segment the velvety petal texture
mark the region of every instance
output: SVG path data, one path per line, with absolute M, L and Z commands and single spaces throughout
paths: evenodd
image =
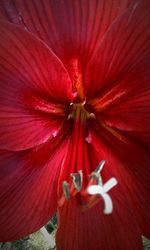
M 128 74 L 140 64 L 141 68 L 140 70 L 141 74 L 144 73 L 143 61 L 146 61 L 146 67 L 149 67 L 150 44 L 150 31 L 149 27 L 150 23 L 150 8 L 149 1 L 136 1 L 136 3 L 129 8 L 110 26 L 108 30 L 105 34 L 100 42 L 99 47 L 93 55 L 91 59 L 88 63 L 87 72 L 85 76 L 85 83 L 87 86 L 87 94 L 90 98 L 95 95 L 99 97 L 102 96 L 111 91 L 115 99 L 115 88 L 117 88 L 117 94 L 116 99 L 118 99 L 125 95 L 132 86 L 130 83 L 126 82 L 126 89 L 121 84 L 124 77 Z M 136 70 L 137 75 L 139 70 Z M 125 94 L 125 90 L 127 91 Z
M 78 0 L 74 1 L 66 0 L 58 1 L 60 0 L 34 0 L 30 1 L 16 0 L 2 0 L 0 4 L 0 12 L 3 19 L 10 21 L 35 34 L 49 45 L 50 47 L 63 62 L 68 70 L 73 82 L 74 90 L 79 89 L 76 85 L 76 80 L 81 78 L 80 74 L 84 72 L 88 61 L 97 49 L 102 38 L 109 28 L 109 27 L 130 5 L 134 3 L 134 0 L 106 0 L 99 1 L 93 0 L 92 1 L 86 0 Z M 83 90 L 86 86 L 82 86 Z
M 125 93 L 117 99 L 117 97 L 115 101 L 115 96 L 117 96 L 117 92 L 114 88 L 113 96 L 110 95 L 109 100 L 105 107 L 99 112 L 98 116 L 102 118 L 101 120 L 108 126 L 112 128 L 116 128 L 124 133 L 124 136 L 126 136 L 141 146 L 149 151 L 150 149 L 150 84 L 149 86 L 150 78 L 150 70 L 149 72 L 150 64 L 150 57 L 146 57 L 144 61 L 135 67 L 130 73 L 126 75 L 123 80 L 118 87 L 118 91 L 120 86 L 122 91 L 124 86 L 128 85 L 127 93 Z
M 36 146 L 47 141 L 61 129 L 63 124 L 62 116 L 65 116 L 65 104 L 73 100 L 73 96 L 71 84 L 68 74 L 62 64 L 49 48 L 31 34 L 18 28 L 13 25 L 4 23 L 0 23 L 0 90 L 0 149 L 15 150 L 21 150 Z
M 63 137 L 60 141 L 56 143 L 56 139 L 34 150 L 29 150 L 17 152 L 16 153 L 7 151 L 0 151 L 0 227 L 0 242 L 17 240 L 22 237 L 38 230 L 53 216 L 57 208 L 57 189 L 59 174 L 63 160 L 68 150 L 68 141 Z
M 10 0 L 2 0 L 0 4 L 1 16 L 5 19 L 16 24 L 21 26 L 25 29 L 30 31 L 34 33 L 48 44 L 59 57 L 66 57 L 66 51 L 68 56 L 72 56 L 73 52 L 82 51 L 82 55 L 85 49 L 90 51 L 95 49 L 97 44 L 109 27 L 117 17 L 121 15 L 123 12 L 133 1 L 129 0 L 121 0 L 123 1 L 116 0 L 115 2 L 111 0 L 105 1 L 95 1 L 77 0 L 77 1 L 61 0 L 63 1 L 55 0 L 50 1 L 46 0 L 29 1 L 17 0 L 12 1 Z
M 150 28 L 150 7 L 149 0 L 50 0 L 34 0 L 30 1 L 20 0 L 0 0 L 0 7 L 0 241 L 15 240 L 37 230 L 44 225 L 57 210 L 59 218 L 57 237 L 57 250 L 64 250 L 142 250 L 141 234 L 150 237 L 149 223 L 150 219 L 150 191 L 149 187 L 150 173 L 149 169 L 150 163 Z M 106 161 L 100 176 L 104 184 L 113 177 L 117 179 L 117 186 L 108 192 L 112 200 L 113 210 L 109 215 L 104 214 L 104 201 L 97 194 L 95 203 L 90 203 L 92 197 L 87 194 L 87 187 L 93 182 L 91 175 L 102 160 Z
M 103 212 L 102 204 L 96 205 L 88 210 L 83 212 L 80 208 L 77 199 L 74 199 L 66 204 L 59 212 L 59 226 L 56 239 L 57 245 L 57 250 L 74 250 L 78 249 L 89 250 L 93 249 L 97 250 L 102 249 L 106 250 L 108 249 L 117 250 L 115 249 L 121 250 L 132 249 L 139 250 L 143 249 L 141 240 L 140 231 L 138 230 L 138 226 L 133 213 L 130 209 L 128 202 L 124 203 L 124 196 L 115 190 L 116 194 L 116 197 L 113 196 L 115 207 L 112 215 L 104 215 Z
M 138 145 L 142 150 L 142 152 L 144 148 L 148 155 L 149 154 L 150 146 L 150 87 L 149 83 L 150 79 L 150 73 L 149 69 L 150 59 L 148 55 L 146 58 L 132 69 L 130 73 L 128 73 L 118 85 L 111 89 L 103 95 L 101 99 L 96 98 L 95 100 L 91 101 L 91 104 L 93 101 L 93 109 L 96 115 L 99 122 L 99 125 L 104 127 L 119 138 L 123 135 L 124 137 Z
M 126 196 L 125 203 L 127 198 L 130 202 L 140 228 L 142 234 L 150 238 L 150 231 L 149 224 L 146 222 L 150 221 L 150 216 L 149 212 L 150 208 L 149 189 L 150 170 L 149 172 L 150 159 L 148 151 L 139 146 L 135 143 L 129 138 L 126 138 L 122 132 L 116 129 L 112 130 L 101 127 L 99 130 L 99 138 L 97 137 L 98 131 L 90 130 L 92 141 L 89 147 L 90 157 L 94 156 L 93 164 L 100 161 L 100 159 L 106 159 L 106 165 L 102 174 L 105 181 L 107 180 L 108 176 L 115 176 L 119 183 L 123 186 Z

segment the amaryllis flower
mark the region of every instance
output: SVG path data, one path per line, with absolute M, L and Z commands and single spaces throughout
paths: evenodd
M 128 250 L 142 250 L 141 234 L 150 237 L 150 184 L 150 160 L 149 156 L 150 144 L 150 7 L 149 0 L 28 0 L 0 0 L 0 7 L 0 241 L 10 241 L 18 239 L 39 229 L 58 211 L 59 222 L 56 240 L 58 250 Z

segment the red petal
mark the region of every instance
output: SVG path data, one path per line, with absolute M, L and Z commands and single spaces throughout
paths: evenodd
M 74 198 L 66 203 L 59 211 L 59 225 L 57 233 L 57 250 L 90 250 L 92 249 L 97 250 L 101 249 L 106 250 L 128 250 L 126 249 L 142 250 L 141 238 L 139 229 L 135 219 L 133 211 L 131 211 L 127 200 L 124 195 L 117 186 L 114 191 L 112 196 L 114 207 L 112 214 L 108 215 L 104 215 L 103 212 L 102 204 L 100 203 L 93 207 L 85 211 L 81 211 L 78 203 L 78 199 Z
M 57 185 L 61 166 L 65 155 L 68 149 L 67 139 L 63 137 L 61 140 L 61 145 L 59 146 L 60 142 L 55 142 L 55 139 L 48 144 L 35 150 L 31 150 L 19 152 L 0 151 L 0 229 L 0 242 L 16 240 L 37 230 L 47 223 L 51 216 L 55 213 L 57 204 Z
M 71 173 L 75 173 L 81 170 L 82 170 L 83 174 L 87 177 L 91 172 L 90 164 L 88 160 L 88 153 L 87 149 L 88 149 L 86 140 L 87 134 L 87 119 L 85 111 L 82 110 L 83 107 L 80 106 L 80 103 L 76 110 L 74 110 L 74 118 L 71 129 L 69 130 L 71 131 L 69 150 L 66 158 L 62 168 L 61 176 L 60 180 L 61 190 L 62 192 L 62 181 L 65 181 L 72 182 L 72 179 L 70 175 Z
M 133 209 L 139 225 L 141 230 L 141 234 L 142 234 L 150 238 L 150 229 L 149 225 L 150 217 L 149 210 L 150 212 L 150 201 L 149 197 L 150 189 L 149 183 L 150 177 L 149 165 L 150 167 L 149 151 L 144 149 L 140 147 L 130 140 L 130 138 L 126 137 L 120 132 L 116 130 L 108 129 L 101 127 L 96 133 L 92 130 L 90 131 L 92 139 L 92 142 L 89 146 L 91 160 L 92 159 L 98 163 L 101 159 L 105 159 L 107 163 L 104 169 L 107 173 L 106 175 L 104 171 L 104 179 L 109 177 L 115 176 L 119 182 L 124 188 L 126 194 L 126 198 L 130 200 L 130 204 Z M 99 137 L 97 136 L 99 133 Z
M 10 24 L 2 23 L 0 25 L 0 81 L 0 120 L 1 118 L 0 127 L 0 149 L 15 150 L 26 149 L 37 145 L 46 141 L 57 131 L 61 128 L 63 120 L 58 118 L 56 119 L 54 115 L 59 116 L 64 116 L 66 102 L 70 102 L 73 98 L 71 90 L 71 83 L 68 75 L 62 64 L 54 54 L 40 41 L 30 34 Z M 56 103 L 62 103 L 60 105 Z
M 144 60 L 149 64 L 149 59 L 147 59 L 147 56 L 150 52 L 150 28 L 149 30 L 150 22 L 150 8 L 149 1 L 140 1 L 131 7 L 120 17 L 114 22 L 105 35 L 99 46 L 99 47 L 95 53 L 92 57 L 86 70 L 85 83 L 87 87 L 87 94 L 89 98 L 96 94 L 102 95 L 108 92 L 114 87 L 140 62 Z M 126 86 L 126 90 L 127 88 L 130 86 Z
M 93 0 L 94 1 L 78 0 L 74 1 L 66 0 L 61 1 L 57 0 L 53 1 L 43 0 L 24 1 L 20 0 L 9 1 L 1 0 L 0 6 L 2 15 L 8 20 L 23 27 L 24 28 L 34 33 L 48 44 L 56 54 L 65 64 L 73 78 L 75 77 L 74 67 L 72 65 L 74 61 L 79 60 L 79 64 L 86 64 L 88 59 L 89 59 L 99 44 L 101 39 L 109 27 L 119 15 L 120 16 L 129 5 L 129 3 L 134 2 L 131 0 L 106 0 L 99 1 Z
M 116 128 L 120 130 L 125 131 L 126 136 L 132 138 L 132 140 L 141 145 L 148 148 L 150 147 L 150 84 L 149 86 L 150 78 L 150 70 L 149 72 L 150 64 L 150 57 L 147 57 L 145 61 L 142 60 L 139 64 L 135 66 L 131 72 L 125 76 L 124 80 L 122 81 L 101 97 L 97 98 L 97 100 L 93 101 L 93 107 L 97 117 L 107 124 L 110 128 Z

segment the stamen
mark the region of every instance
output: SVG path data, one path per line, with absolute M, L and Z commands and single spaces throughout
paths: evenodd
M 69 184 L 67 181 L 63 181 L 62 185 L 63 193 L 63 194 L 60 199 L 58 204 L 61 206 L 65 203 L 65 199 L 68 200 L 72 195 L 72 197 L 76 195 L 79 191 L 80 193 L 81 194 L 77 197 L 80 198 L 78 201 L 83 212 L 84 211 L 90 208 L 95 205 L 99 201 L 98 199 L 98 195 L 101 196 L 104 202 L 104 214 L 111 214 L 113 210 L 113 203 L 109 193 L 108 195 L 109 190 L 110 190 L 115 186 L 116 186 L 117 182 L 116 178 L 113 177 L 103 184 L 102 175 L 101 177 L 101 172 L 104 166 L 106 160 L 102 160 L 97 167 L 95 171 L 91 173 L 89 183 L 88 181 L 88 186 L 84 189 L 82 186 L 83 179 L 83 175 L 82 170 L 80 170 L 76 173 L 72 173 L 71 175 L 72 179 L 72 183 Z M 89 194 L 94 196 L 89 198 Z
M 69 200 L 70 196 L 69 183 L 67 181 L 63 181 L 62 186 L 65 198 L 67 199 L 65 200 Z
M 100 173 L 101 172 L 106 161 L 104 160 L 102 160 L 99 164 L 95 171 L 98 173 Z
M 94 113 L 90 113 L 89 115 L 89 119 L 90 118 L 96 119 L 96 117 Z
M 102 185 L 102 179 L 101 175 L 94 171 L 95 172 L 92 172 L 90 176 L 90 180 L 93 179 L 95 180 L 97 185 Z
M 102 179 L 100 172 L 101 172 L 106 161 L 104 160 L 102 160 L 99 164 L 95 171 L 91 173 L 90 178 L 90 179 L 94 179 L 95 180 L 97 185 L 102 185 L 103 184 Z
M 83 177 L 82 170 L 79 170 L 78 173 L 72 173 L 71 176 L 72 177 L 74 186 L 79 193 L 82 187 L 82 185 Z
M 67 120 L 73 119 L 73 114 L 69 114 L 67 118 Z
M 101 186 L 102 185 L 92 185 L 87 188 L 87 192 L 92 195 L 94 195 L 98 194 L 103 198 L 105 206 L 104 211 L 105 214 L 109 214 L 112 213 L 113 209 L 113 205 L 112 200 L 109 194 L 106 193 L 113 188 L 115 185 L 116 187 L 117 182 L 116 178 L 112 177 L 114 178 L 112 178 L 105 183 L 105 184 Z
M 85 100 L 81 103 L 82 105 L 83 107 L 86 103 L 86 100 Z

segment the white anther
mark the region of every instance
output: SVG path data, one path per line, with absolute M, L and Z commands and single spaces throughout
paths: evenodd
M 68 199 L 69 201 L 70 195 L 69 183 L 67 181 L 63 181 L 62 186 L 64 195 L 67 201 Z
M 91 118 L 96 119 L 96 117 L 94 113 L 90 113 L 89 116 Z
M 101 172 L 106 161 L 104 160 L 102 160 L 99 164 L 95 171 L 95 172 L 100 173 Z
M 74 118 L 73 117 L 72 113 L 71 115 L 70 113 L 67 118 L 67 120 Z
M 101 172 L 106 161 L 104 160 L 102 160 L 99 164 L 95 171 L 91 173 L 90 177 L 92 180 L 92 178 L 96 180 L 97 185 L 101 185 L 102 187 L 103 183 L 102 176 L 101 177 Z
M 82 107 L 83 106 L 86 104 L 86 100 L 85 99 L 82 103 Z
M 88 187 L 87 192 L 92 195 L 94 195 L 98 194 L 103 198 L 105 206 L 104 208 L 104 212 L 105 214 L 109 214 L 112 213 L 113 209 L 113 205 L 112 200 L 109 194 L 106 193 L 113 188 L 117 184 L 117 180 L 114 177 L 112 178 L 106 182 L 103 186 L 99 185 L 92 185 Z
M 72 176 L 74 186 L 78 192 L 81 190 L 82 186 L 83 179 L 83 175 L 82 170 L 79 170 L 78 173 L 71 173 L 71 178 Z

